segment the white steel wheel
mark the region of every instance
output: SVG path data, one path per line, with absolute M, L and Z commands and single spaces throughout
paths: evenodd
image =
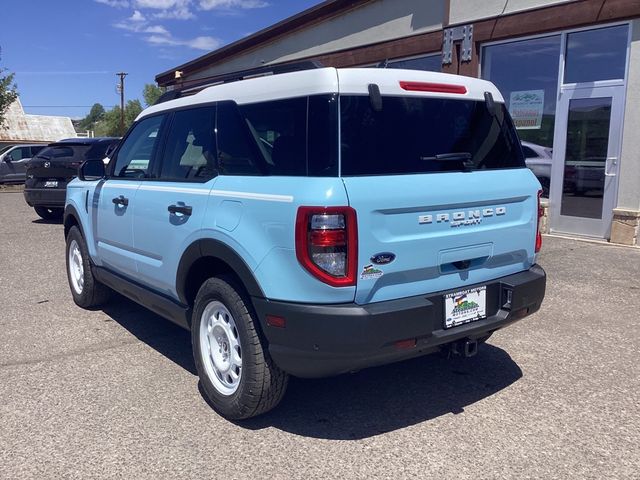
M 68 273 L 71 285 L 74 291 L 79 295 L 81 295 L 84 289 L 84 269 L 82 256 L 80 248 L 76 240 L 72 239 L 69 245 L 68 252 Z
M 227 396 L 234 394 L 240 385 L 242 373 L 242 351 L 237 327 L 233 316 L 223 303 L 214 300 L 207 304 L 202 314 L 199 331 L 200 352 L 202 361 L 206 374 L 216 390 L 221 394 Z

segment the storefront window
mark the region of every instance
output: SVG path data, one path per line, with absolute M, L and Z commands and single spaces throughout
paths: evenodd
M 621 79 L 625 78 L 626 53 L 628 38 L 628 25 L 617 26 L 571 33 L 567 34 L 567 41 L 564 84 L 616 79 Z
M 558 71 L 561 41 L 560 35 L 487 46 L 482 49 L 482 78 L 492 81 L 502 93 L 524 147 L 527 164 L 536 175 L 542 184 L 545 196 L 548 196 L 551 174 L 551 161 L 556 111 L 556 101 L 558 81 Z

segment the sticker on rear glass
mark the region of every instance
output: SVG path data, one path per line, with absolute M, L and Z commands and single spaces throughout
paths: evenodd
M 363 270 L 360 275 L 360 279 L 366 280 L 367 279 L 376 279 L 381 277 L 385 273 L 379 269 L 375 267 L 371 264 L 364 266 Z

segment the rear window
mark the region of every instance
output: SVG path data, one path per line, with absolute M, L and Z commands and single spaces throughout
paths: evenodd
M 74 145 L 70 146 L 64 145 L 58 145 L 44 148 L 38 152 L 37 157 L 49 160 L 54 159 L 71 159 L 83 161 L 87 159 L 104 159 L 107 148 L 112 144 L 109 142 L 97 142 L 89 145 Z
M 341 133 L 341 175 L 380 175 L 511 168 L 524 168 L 525 164 L 517 135 L 504 105 L 495 103 L 495 116 L 490 113 L 484 101 L 431 98 L 384 96 L 381 111 L 373 111 L 369 96 L 340 96 Z
M 72 158 L 74 155 L 74 148 L 67 146 L 54 146 L 52 147 L 48 147 L 39 152 L 37 156 L 39 158 L 49 159 L 68 158 Z M 84 151 L 88 150 L 88 147 L 81 147 Z M 77 149 L 80 147 L 74 147 Z

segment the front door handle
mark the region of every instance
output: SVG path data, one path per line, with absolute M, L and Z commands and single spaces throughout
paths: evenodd
M 185 215 L 190 216 L 192 213 L 192 207 L 187 205 L 177 205 L 173 204 L 168 206 L 168 211 L 173 214 L 179 213 Z
M 112 202 L 116 205 L 128 206 L 129 201 L 128 198 L 127 198 L 122 195 L 119 196 L 112 199 Z

